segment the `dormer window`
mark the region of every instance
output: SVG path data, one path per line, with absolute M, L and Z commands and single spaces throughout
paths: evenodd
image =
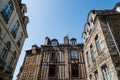
M 120 12 L 120 6 L 115 9 L 119 12 Z
M 52 46 L 57 46 L 57 41 L 52 41 Z
M 36 46 L 33 46 L 32 49 L 35 50 L 36 48 Z
M 73 46 L 76 45 L 76 41 L 73 41 L 71 42 Z
M 71 41 L 71 45 L 74 46 L 76 45 L 76 40 L 77 39 L 73 38 L 69 41 Z

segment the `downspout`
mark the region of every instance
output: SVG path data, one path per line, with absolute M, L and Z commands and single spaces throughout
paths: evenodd
M 107 26 L 109 30 L 111 35 L 116 48 L 118 53 L 119 56 L 120 54 L 120 53 L 116 42 L 113 34 L 110 28 L 110 25 L 106 17 Z

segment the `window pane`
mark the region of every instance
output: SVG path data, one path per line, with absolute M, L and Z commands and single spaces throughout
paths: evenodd
M 8 2 L 8 3 L 2 11 L 3 15 L 6 19 L 9 19 L 9 15 L 10 17 L 12 10 L 13 12 L 13 7 L 11 1 Z
M 101 51 L 101 45 L 99 39 L 96 40 L 97 50 L 98 48 L 98 53 L 102 52 Z
M 57 46 L 57 41 L 52 41 L 52 46 Z
M 94 51 L 92 47 L 91 49 L 91 57 L 93 62 L 95 58 L 94 55 Z
M 77 51 L 76 50 L 72 50 L 71 53 L 71 58 L 73 59 L 77 59 L 78 57 Z
M 19 25 L 18 21 L 17 21 L 11 31 L 12 36 L 15 38 L 19 27 Z
M 23 36 L 23 35 L 22 31 L 18 39 L 17 43 L 18 47 L 20 47 Z
M 95 80 L 99 80 L 98 71 L 96 69 L 95 74 Z
M 95 40 L 96 45 L 98 52 L 98 54 L 100 54 L 102 50 L 100 41 L 98 37 L 98 35 L 96 35 Z
M 103 75 L 105 79 L 106 80 L 110 80 L 110 79 L 107 67 L 105 64 L 102 68 Z

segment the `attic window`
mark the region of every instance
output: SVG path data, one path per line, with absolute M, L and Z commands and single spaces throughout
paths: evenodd
M 52 46 L 57 46 L 57 41 L 52 41 Z
M 115 9 L 119 12 L 120 12 L 120 6 Z

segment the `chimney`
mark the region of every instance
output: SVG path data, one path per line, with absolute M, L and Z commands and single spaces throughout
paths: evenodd
M 69 44 L 69 40 L 68 36 L 65 36 L 64 39 L 64 44 Z
M 50 44 L 50 40 L 49 37 L 45 37 L 45 45 L 49 45 Z

